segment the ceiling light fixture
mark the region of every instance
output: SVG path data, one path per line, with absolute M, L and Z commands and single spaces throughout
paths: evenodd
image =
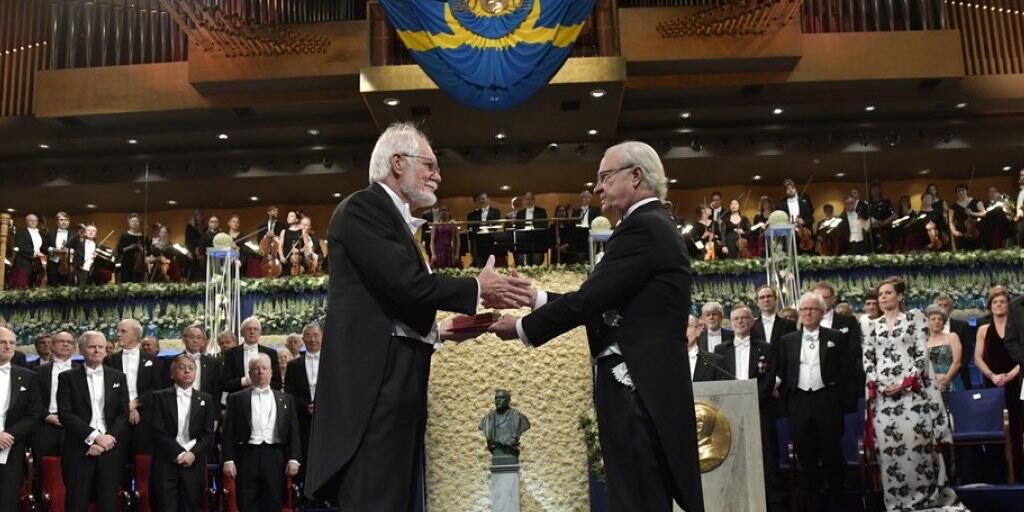
M 680 118 L 685 119 L 687 119 L 691 117 L 691 113 L 689 112 L 684 112 L 680 113 Z
M 249 199 L 254 202 L 259 201 L 259 197 L 255 196 L 251 196 Z
M 504 141 L 508 138 L 507 134 L 503 131 L 500 131 L 495 135 L 495 139 L 499 141 Z
M 956 107 L 958 109 L 963 109 L 967 107 L 969 103 L 963 102 L 956 104 L 955 108 Z
M 131 138 L 127 140 L 127 143 L 131 145 L 134 145 L 138 143 L 138 140 L 133 138 Z
M 690 128 L 678 128 L 674 130 L 675 132 L 681 134 L 686 134 L 691 133 L 694 131 Z
M 175 200 L 168 200 L 165 202 L 169 205 L 173 206 L 178 204 L 179 203 Z
M 1013 168 L 1011 166 L 1007 165 L 1008 166 L 1004 166 L 1002 169 L 1005 173 L 1005 171 L 1009 171 Z
M 501 185 L 499 188 L 499 190 L 504 191 L 508 191 L 512 188 L 508 185 Z
M 342 196 L 343 195 L 339 192 L 337 192 L 333 194 L 334 199 L 335 198 L 341 198 Z
M 394 107 L 400 104 L 400 100 L 396 98 L 387 98 L 383 101 L 386 106 L 390 107 Z
M 307 128 L 307 133 L 312 136 L 316 136 L 319 135 L 320 131 L 318 129 L 314 128 L 309 128 L 308 130 Z
M 845 177 L 847 173 L 843 172 L 836 172 L 834 175 L 835 177 L 840 178 Z
M 598 135 L 599 131 L 595 129 L 591 129 L 587 131 L 588 135 L 594 136 Z
M 218 139 L 222 140 L 226 140 L 229 138 L 228 134 L 224 133 L 220 133 L 218 136 Z
M 594 182 L 586 182 L 584 185 L 585 187 L 590 188 L 594 186 Z
M 920 175 L 926 175 L 930 173 L 930 169 L 923 169 L 917 172 Z
M 876 107 L 872 105 L 869 105 L 865 107 L 865 111 L 870 112 L 874 111 L 876 108 Z
M 10 213 L 14 213 L 17 211 L 13 208 L 7 208 L 6 211 Z
M 673 178 L 669 180 L 670 185 L 671 184 L 675 184 L 678 183 L 678 179 L 674 178 Z
M 601 98 L 605 96 L 607 92 L 603 89 L 597 88 L 599 89 L 594 89 L 590 91 L 590 95 L 595 98 Z
M 781 108 L 775 107 L 772 112 L 775 115 L 779 115 L 783 113 L 785 111 Z
M 760 181 L 762 178 L 762 176 L 760 175 L 755 175 L 751 178 L 755 181 Z
M 88 209 L 95 209 L 98 207 L 94 204 L 90 203 L 89 204 L 85 204 L 85 207 Z
M 47 144 L 40 144 L 37 146 L 41 149 L 49 149 L 50 146 Z

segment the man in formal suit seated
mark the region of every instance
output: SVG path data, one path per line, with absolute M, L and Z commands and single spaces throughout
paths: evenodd
M 303 330 L 302 339 L 306 351 L 288 363 L 284 389 L 295 401 L 299 421 L 303 460 L 307 460 L 308 452 L 309 434 L 313 415 L 317 384 L 319 375 L 320 355 L 323 335 L 319 324 L 308 324 Z
M 202 325 L 189 325 L 183 332 L 182 339 L 185 349 L 181 354 L 191 359 L 196 365 L 194 375 L 191 384 L 192 389 L 197 390 L 210 395 L 219 406 L 213 410 L 218 412 L 221 401 L 221 383 L 222 363 L 218 358 L 206 354 L 208 339 Z M 172 374 L 168 373 L 166 380 L 170 383 Z
M 713 301 L 705 303 L 702 307 L 702 321 L 704 326 L 704 330 L 701 334 L 698 343 L 702 351 L 707 352 L 714 353 L 716 347 L 720 344 L 733 339 L 733 331 L 721 328 L 724 314 L 724 308 L 720 303 Z
M 59 418 L 64 430 L 62 449 L 62 472 L 66 490 L 66 510 L 72 512 L 86 512 L 91 496 L 95 501 L 97 510 L 108 511 L 118 510 L 118 492 L 125 464 L 122 453 L 128 440 L 129 393 L 125 374 L 102 364 L 107 352 L 105 335 L 97 331 L 87 331 L 80 336 L 79 349 L 85 360 L 85 365 L 60 374 L 57 393 Z
M 217 413 L 217 404 L 210 394 L 194 389 L 197 369 L 196 362 L 186 352 L 175 357 L 170 364 L 170 377 L 174 385 L 154 392 L 152 397 L 151 418 L 154 445 L 150 485 L 153 510 L 165 512 L 187 512 L 200 510 L 202 502 L 207 451 L 213 446 L 214 423 Z
M 61 456 L 60 449 L 63 433 L 63 429 L 58 414 L 57 392 L 59 387 L 59 374 L 81 366 L 81 362 L 73 362 L 71 358 L 75 350 L 74 336 L 65 330 L 52 336 L 51 353 L 51 360 L 39 366 L 36 370 L 37 383 L 44 409 L 43 422 L 34 428 L 31 438 L 32 451 L 35 462 L 34 467 L 36 488 L 41 490 L 42 459 L 47 456 Z
M 750 308 L 744 304 L 737 304 L 732 307 L 730 318 L 734 336 L 733 340 L 720 344 L 716 349 L 716 354 L 723 358 L 723 368 L 737 380 L 756 379 L 757 384 L 766 493 L 769 510 L 776 511 L 785 510 L 777 478 L 778 442 L 773 399 L 771 395 L 775 383 L 773 347 L 765 341 L 752 336 L 751 331 L 754 320 Z
M 285 476 L 295 476 L 300 468 L 301 444 L 297 414 L 294 399 L 281 391 L 271 389 L 272 369 L 275 365 L 267 354 L 259 353 L 248 362 L 248 373 L 251 384 L 250 388 L 231 394 L 228 399 L 222 436 L 223 471 L 226 476 L 236 479 L 237 503 L 240 512 L 280 512 L 284 499 Z
M 686 334 L 690 376 L 692 382 L 700 382 L 724 380 L 731 378 L 722 371 L 723 358 L 721 356 L 703 351 L 699 349 L 698 339 L 703 328 L 699 318 L 688 314 L 688 324 Z
M 821 319 L 826 309 L 826 302 L 817 292 L 804 293 L 799 302 L 800 330 L 783 336 L 778 354 L 776 387 L 786 404 L 792 437 L 801 468 L 801 493 L 804 499 L 805 510 L 839 510 L 843 484 L 844 463 L 841 444 L 844 427 L 843 405 L 853 382 L 850 351 L 841 333 L 821 326 Z M 827 505 L 823 505 L 820 494 L 824 491 Z
M 42 417 L 44 412 L 35 374 L 32 370 L 10 364 L 15 353 L 16 337 L 13 331 L 5 327 L 0 327 L 0 463 L 0 510 L 9 511 L 17 511 L 23 483 L 26 477 L 25 450 L 31 433 Z
M 28 363 L 28 368 L 33 370 L 33 371 L 43 364 L 49 362 L 51 358 L 52 336 L 48 334 L 43 334 L 36 337 L 33 342 L 38 357 L 30 363 Z
M 274 363 L 272 367 L 271 388 L 281 390 L 282 384 L 276 351 L 259 344 L 261 333 L 261 322 L 257 317 L 253 316 L 244 319 L 240 329 L 244 343 L 231 349 L 224 354 L 222 387 L 225 392 L 232 393 L 253 385 L 249 373 L 249 364 L 256 355 L 261 353 L 267 355 Z
M 135 319 L 126 318 L 117 323 L 117 342 L 121 350 L 108 356 L 104 361 L 104 365 L 115 369 L 124 374 L 126 378 L 129 398 L 129 444 L 125 446 L 124 456 L 151 453 L 148 426 L 148 414 L 146 410 L 153 391 L 162 388 L 163 373 L 157 362 L 156 358 L 141 351 L 141 343 L 143 330 L 141 324 Z

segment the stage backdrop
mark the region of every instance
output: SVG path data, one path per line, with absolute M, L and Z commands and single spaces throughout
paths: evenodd
M 531 420 L 531 428 L 521 438 L 521 492 L 523 512 L 561 511 L 589 511 L 586 449 L 578 426 L 580 416 L 593 409 L 590 360 L 584 329 L 578 328 L 536 349 L 525 348 L 519 341 L 503 342 L 491 334 L 459 344 L 449 342 L 433 356 L 429 391 L 427 437 L 427 498 L 429 510 L 490 511 L 489 469 L 490 455 L 485 448 L 485 437 L 478 430 L 479 420 L 494 408 L 495 388 L 508 389 L 512 394 L 512 404 Z M 583 274 L 562 273 L 539 277 L 536 281 L 541 288 L 562 292 L 576 290 L 582 282 Z

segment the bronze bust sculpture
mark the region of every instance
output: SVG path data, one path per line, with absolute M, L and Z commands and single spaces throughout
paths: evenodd
M 519 440 L 522 434 L 530 428 L 530 423 L 527 417 L 517 410 L 510 407 L 511 394 L 506 390 L 498 389 L 495 393 L 495 410 L 491 411 L 480 421 L 479 428 L 484 434 L 487 440 L 487 449 L 492 453 L 492 465 L 499 465 L 518 464 L 518 456 L 520 452 Z

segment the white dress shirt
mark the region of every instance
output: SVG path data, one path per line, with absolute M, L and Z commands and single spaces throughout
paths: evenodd
M 813 331 L 805 330 L 802 335 L 802 339 L 800 355 L 799 375 L 797 386 L 800 389 L 807 391 L 816 391 L 825 387 L 821 374 L 820 361 L 820 357 L 819 353 L 821 349 L 820 330 Z
M 482 221 L 486 221 L 487 219 L 487 215 L 489 211 L 489 208 L 483 208 L 479 209 L 481 213 L 481 217 L 480 220 Z
M 845 213 L 849 226 L 849 243 L 858 243 L 864 240 L 864 235 L 863 228 L 858 215 L 855 211 Z
M 251 344 L 245 343 L 243 345 L 243 366 L 245 378 L 250 379 L 249 372 L 250 361 L 259 354 L 259 347 L 258 343 Z M 276 361 L 271 361 L 271 364 L 276 364 Z
M 60 249 L 67 246 L 68 237 L 69 233 L 67 229 L 58 229 L 55 236 L 55 249 Z
M 833 324 L 834 318 L 834 310 L 827 310 L 824 314 L 820 323 L 821 327 L 823 327 L 831 329 Z
M 735 375 L 737 380 L 744 380 L 749 379 L 750 338 L 748 336 L 743 338 L 735 338 L 733 342 L 735 350 Z
M 713 353 L 718 345 L 722 343 L 722 330 L 720 329 L 716 331 L 707 330 L 707 351 Z
M 140 362 L 140 351 L 138 347 L 130 349 L 122 349 L 122 363 L 124 372 L 126 377 L 129 394 L 129 400 L 136 400 L 138 396 L 138 374 Z
M 692 345 L 694 346 L 688 348 L 689 368 L 690 372 L 691 382 L 693 380 L 697 363 L 698 357 L 699 348 L 697 344 Z
M 0 365 L 0 432 L 5 431 L 6 423 L 6 415 L 9 408 L 10 402 L 11 368 L 11 362 Z
M 52 368 L 48 414 L 57 414 L 57 401 L 56 397 L 58 388 L 58 380 L 59 374 L 71 369 L 72 365 L 70 359 L 62 361 L 54 357 L 52 364 Z
M 950 323 L 949 319 L 947 319 L 944 325 L 944 327 L 942 332 L 945 333 L 949 333 L 951 332 L 950 327 Z M 861 331 L 864 332 L 866 331 Z
M 83 266 L 81 270 L 90 270 L 94 260 L 95 256 L 96 243 L 94 240 L 86 239 L 83 245 L 84 249 L 83 260 Z
M 186 350 L 186 355 L 191 358 L 194 362 L 195 366 L 195 378 L 192 384 L 191 389 L 197 390 L 201 390 L 202 365 L 201 364 L 201 353 L 191 353 Z M 245 364 L 246 368 L 249 366 Z
M 417 340 L 435 346 L 440 344 L 438 329 L 436 322 L 432 325 L 431 330 L 426 336 L 420 335 L 417 331 L 398 319 L 394 320 L 392 333 L 393 335 Z M 383 184 L 379 184 L 389 196 L 405 222 L 413 237 L 420 228 L 426 221 L 422 219 L 412 217 L 409 204 L 405 202 L 389 187 Z M 480 303 L 480 298 L 479 281 L 477 281 L 477 303 Z M 425 262 L 427 267 L 428 272 L 433 273 L 428 263 Z M 481 220 L 485 220 L 482 214 Z
M 280 441 L 275 430 L 277 411 L 275 397 L 269 387 L 259 388 L 253 387 L 251 395 L 251 434 L 248 442 L 253 445 L 266 444 L 275 444 Z
M 765 341 L 770 343 L 772 339 L 772 335 L 776 316 L 774 313 L 769 315 L 762 313 L 760 318 L 764 331 Z
M 789 197 L 786 201 L 788 213 L 790 214 L 791 221 L 795 223 L 797 217 L 800 217 L 800 206 L 798 197 Z
M 175 440 L 182 447 L 184 451 L 189 451 L 196 445 L 196 440 L 189 437 L 190 426 L 189 422 L 192 402 L 193 387 L 185 389 L 179 387 L 175 384 L 177 409 L 177 434 Z
M 320 352 L 313 353 L 307 351 L 305 356 L 304 361 L 309 387 L 311 401 L 315 401 L 315 395 L 318 378 L 318 373 L 320 358 Z
M 590 223 L 589 212 L 589 207 L 584 207 L 581 211 L 580 217 L 579 226 L 584 227 L 589 227 Z
M 91 419 L 89 425 L 93 430 L 85 440 L 86 444 L 91 446 L 97 437 L 106 433 L 107 429 L 104 414 L 105 397 L 104 382 L 104 373 L 103 366 L 101 365 L 95 369 L 85 367 L 91 407 Z
M 32 241 L 33 247 L 33 253 L 27 256 L 32 257 L 37 253 L 41 251 L 42 243 L 42 237 L 39 232 L 38 228 L 27 228 L 27 232 L 28 232 Z
M 525 211 L 525 218 L 527 221 L 531 221 L 535 218 L 534 217 L 535 208 L 526 208 Z M 526 222 L 525 225 L 530 227 L 534 227 L 532 222 Z

